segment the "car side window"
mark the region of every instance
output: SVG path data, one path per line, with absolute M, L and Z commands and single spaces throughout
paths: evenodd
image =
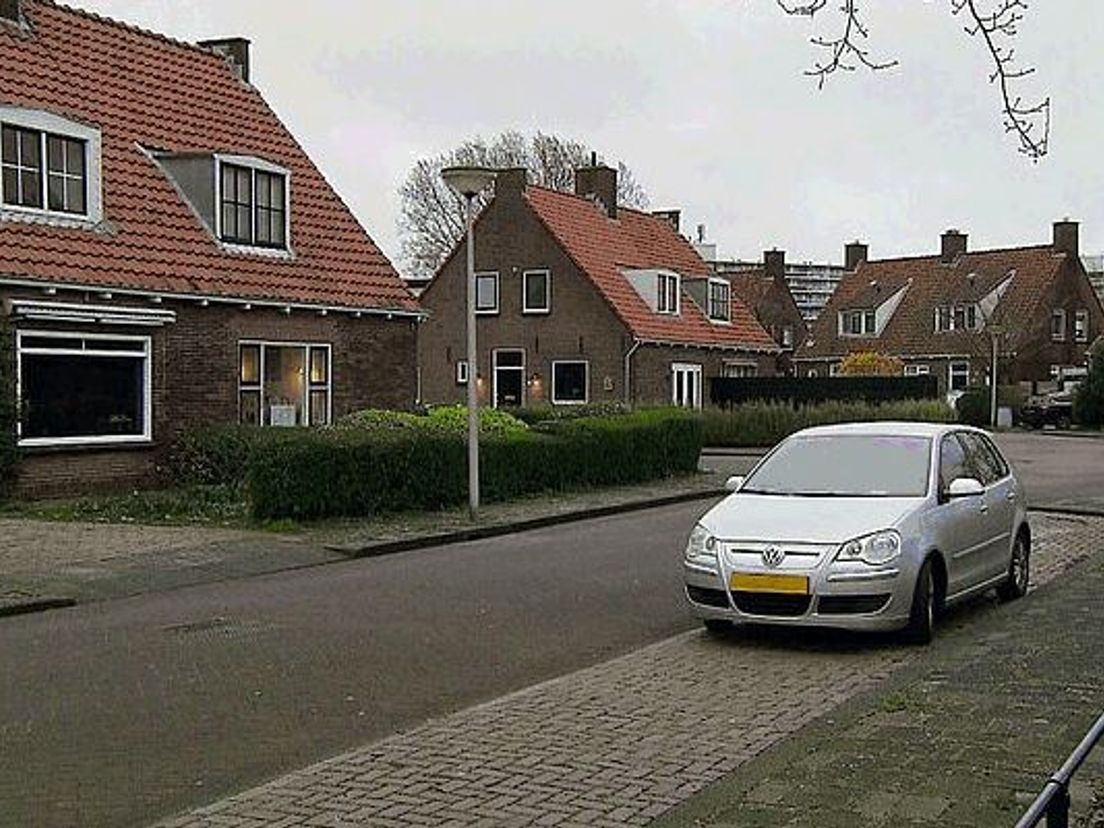
M 998 480 L 1002 479 L 1010 474 L 1010 470 L 1008 465 L 1003 456 L 990 437 L 979 435 L 979 439 L 982 444 L 987 450 L 991 457 L 996 471 Z
M 940 447 L 940 463 L 939 480 L 941 493 L 948 491 L 951 482 L 957 478 L 969 476 L 965 450 L 955 434 L 946 434 L 942 439 Z
M 990 451 L 977 434 L 970 432 L 966 432 L 958 435 L 966 450 L 966 463 L 970 475 L 975 477 L 986 487 L 990 486 L 1000 478 L 999 469 Z

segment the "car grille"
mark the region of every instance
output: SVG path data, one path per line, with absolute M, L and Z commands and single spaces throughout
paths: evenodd
M 801 616 L 807 612 L 812 597 L 808 595 L 794 595 L 737 591 L 731 593 L 736 607 L 742 612 L 755 615 L 789 617 Z
M 687 592 L 690 601 L 697 604 L 728 609 L 730 606 L 727 594 L 722 590 L 711 589 L 688 585 Z
M 890 594 L 877 594 L 873 595 L 856 595 L 822 596 L 818 603 L 818 613 L 823 615 L 828 614 L 864 614 L 876 612 L 884 607 L 890 598 Z

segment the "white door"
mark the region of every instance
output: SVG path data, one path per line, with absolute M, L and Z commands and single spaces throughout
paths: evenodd
M 698 364 L 678 363 L 672 363 L 672 401 L 674 405 L 687 408 L 700 409 L 702 405 L 702 366 Z

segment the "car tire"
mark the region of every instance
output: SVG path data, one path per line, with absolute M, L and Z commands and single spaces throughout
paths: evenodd
M 1019 598 L 1026 594 L 1030 576 L 1030 546 L 1023 532 L 1017 534 L 1013 546 L 1006 578 L 997 588 L 998 597 L 1003 601 L 1011 601 Z
M 935 583 L 932 562 L 929 557 L 923 564 L 917 576 L 908 623 L 904 630 L 903 636 L 906 642 L 919 645 L 929 644 L 933 637 L 936 607 Z
M 733 625 L 731 621 L 724 619 L 709 618 L 703 620 L 703 624 L 707 633 L 717 636 L 728 634 L 732 629 Z
M 1067 430 L 1071 428 L 1072 422 L 1070 416 L 1064 415 L 1058 418 L 1056 422 L 1056 428 L 1060 430 Z

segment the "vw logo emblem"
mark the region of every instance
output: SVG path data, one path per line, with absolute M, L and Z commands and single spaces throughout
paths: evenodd
M 763 563 L 768 567 L 774 568 L 779 566 L 782 562 L 785 556 L 784 550 L 780 547 L 776 545 L 770 545 L 765 548 L 761 555 Z

